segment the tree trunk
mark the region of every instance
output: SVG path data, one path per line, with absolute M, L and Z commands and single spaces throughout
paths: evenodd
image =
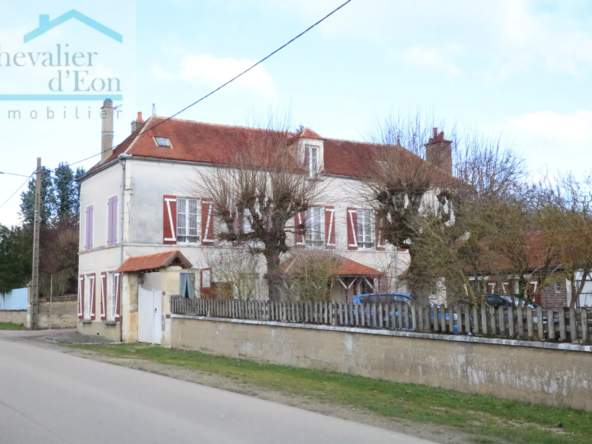
M 280 301 L 282 298 L 284 285 L 280 270 L 280 252 L 267 254 L 265 256 L 267 266 L 268 294 L 269 301 Z

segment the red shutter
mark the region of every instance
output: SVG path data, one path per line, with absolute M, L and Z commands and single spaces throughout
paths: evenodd
M 306 246 L 305 234 L 306 226 L 306 212 L 300 212 L 295 215 L 295 246 L 298 248 L 305 248 Z
M 210 299 L 212 298 L 212 291 L 211 293 L 212 285 L 212 276 L 211 269 L 209 268 L 200 270 L 200 288 L 201 298 Z
M 376 219 L 376 249 L 382 251 L 386 249 L 386 241 L 383 236 L 382 233 L 382 225 L 383 227 L 382 219 L 377 216 L 375 219 Z
M 120 298 L 121 288 L 121 284 L 120 280 L 121 274 L 119 273 L 114 273 L 113 277 L 115 284 L 115 305 L 116 309 L 115 318 L 116 321 L 120 320 L 121 316 L 121 305 Z
M 80 275 L 79 278 L 78 304 L 78 320 L 82 320 L 84 316 L 84 275 Z
M 357 233 L 357 208 L 347 208 L 347 214 L 348 250 L 358 250 Z
M 210 246 L 214 245 L 214 223 L 213 204 L 213 200 L 209 198 L 203 198 L 201 206 L 201 225 L 202 245 Z
M 96 317 L 96 302 L 95 298 L 96 290 L 96 274 L 94 273 L 90 275 L 90 288 L 89 286 L 90 294 L 89 300 L 90 306 L 90 319 L 95 321 Z
M 326 248 L 331 249 L 336 249 L 335 214 L 335 210 L 333 206 L 325 207 L 325 244 Z
M 176 232 L 177 222 L 177 200 L 176 196 L 169 196 L 165 195 L 163 199 L 163 244 L 176 244 L 177 242 Z
M 107 275 L 104 271 L 101 274 L 101 292 L 100 296 L 101 300 L 101 320 L 104 321 L 107 319 L 107 301 L 106 297 L 107 291 Z

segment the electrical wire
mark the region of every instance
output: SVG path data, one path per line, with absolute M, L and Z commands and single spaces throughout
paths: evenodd
M 278 48 L 243 71 L 202 97 L 164 120 L 140 133 L 138 137 L 146 132 L 154 129 L 172 119 L 196 105 L 214 94 L 250 71 L 267 60 L 286 47 L 304 35 L 324 21 L 351 2 L 353 0 L 348 0 L 300 33 Z M 120 143 L 110 148 L 88 157 L 69 164 L 71 166 L 81 163 L 103 154 L 103 152 L 111 151 L 115 149 L 128 141 L 133 134 L 131 134 Z M 24 186 L 34 173 L 28 176 L 10 173 L 1 173 L 4 174 L 9 174 L 17 176 L 27 177 L 27 181 L 16 190 L 0 207 L 0 208 L 5 204 Z
M 278 48 L 243 71 L 223 84 L 184 108 L 164 120 L 153 126 L 148 128 L 138 135 L 138 137 L 147 132 L 154 129 L 186 111 L 214 94 L 250 71 L 304 35 L 334 14 L 353 0 L 347 0 L 322 18 L 293 38 Z M 117 145 L 81 160 L 69 164 L 70 166 L 78 164 L 111 150 L 115 149 L 126 142 L 131 138 L 130 134 L 126 139 Z
M 26 185 L 31 177 L 35 174 L 35 172 L 28 176 L 27 178 L 23 184 L 7 199 L 1 204 L 0 203 L 0 208 L 1 208 L 17 193 L 22 189 L 24 185 Z

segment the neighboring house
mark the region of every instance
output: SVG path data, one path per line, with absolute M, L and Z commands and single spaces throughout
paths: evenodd
M 207 196 L 195 196 L 190 182 L 198 178 L 197 171 L 220 167 L 223 160 L 232 155 L 232 140 L 236 131 L 253 132 L 259 130 L 152 116 L 144 123 L 140 113 L 132 125 L 132 136 L 113 151 L 112 103 L 108 99 L 103 106 L 102 160 L 81 179 L 80 203 L 79 308 L 79 331 L 85 334 L 102 335 L 114 340 L 133 341 L 140 339 L 147 323 L 166 326 L 166 298 L 172 295 L 209 298 L 214 297 L 213 288 L 217 286 L 232 289 L 211 264 L 237 247 L 215 240 L 215 232 L 219 225 L 212 213 L 212 204 Z M 323 138 L 308 128 L 294 134 L 294 153 L 310 167 L 311 180 L 327 180 L 327 202 L 297 216 L 293 223 L 306 225 L 306 234 L 291 240 L 292 245 L 307 250 L 330 251 L 347 259 L 340 272 L 340 284 L 334 295 L 336 300 L 349 301 L 354 294 L 366 293 L 376 288 L 383 290 L 394 289 L 396 274 L 407 267 L 408 253 L 395 250 L 381 239 L 372 211 L 357 205 L 350 189 L 360 165 L 372 144 Z M 256 297 L 266 299 L 265 268 L 260 268 L 252 275 L 257 285 Z M 164 312 L 150 321 L 150 312 Z M 151 310 L 143 310 L 143 299 L 150 306 Z M 163 296 L 164 305 L 155 300 Z M 140 313 L 148 313 L 143 321 Z
M 529 295 L 534 296 L 535 301 L 545 308 L 556 308 L 569 305 L 572 299 L 571 290 L 571 282 L 563 277 L 561 264 L 556 260 L 549 263 L 549 269 L 558 276 L 556 282 L 541 289 L 540 273 L 545 263 L 545 245 L 542 232 L 535 231 L 527 233 L 526 237 L 528 262 L 524 277 L 527 283 L 527 288 L 520 288 L 518 279 L 512 278 L 505 259 L 496 261 L 496 272 L 487 277 L 488 271 L 483 269 L 478 279 L 486 281 L 488 293 L 511 294 L 523 294 L 525 290 Z M 577 306 L 592 306 L 592 279 L 587 277 L 584 289 L 577 302 Z M 577 284 L 582 279 L 581 272 Z

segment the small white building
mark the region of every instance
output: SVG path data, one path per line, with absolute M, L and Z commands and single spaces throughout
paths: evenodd
M 137 121 L 132 122 L 132 135 L 112 151 L 112 102 L 104 101 L 102 159 L 81 179 L 80 206 L 79 297 L 78 328 L 81 333 L 105 336 L 113 340 L 159 342 L 165 338 L 167 315 L 167 300 L 172 294 L 193 297 L 214 297 L 211 290 L 214 285 L 224 285 L 213 264 L 232 253 L 234 246 L 215 240 L 216 221 L 212 214 L 212 206 L 208 196 L 194 196 L 191 184 L 198 176 L 197 171 L 219 167 L 221 155 L 230 145 L 228 141 L 235 131 L 254 131 L 249 129 L 152 116 L 144 123 L 139 113 Z M 294 149 L 306 152 L 305 160 L 317 164 L 321 175 L 310 179 L 327 181 L 326 194 L 331 198 L 321 206 L 311 209 L 304 222 L 308 233 L 291 241 L 300 248 L 331 251 L 347 259 L 334 296 L 337 300 L 350 302 L 353 295 L 371 292 L 376 288 L 381 291 L 398 290 L 397 275 L 407 268 L 408 254 L 384 243 L 376 227 L 372 212 L 357 205 L 351 190 L 356 183 L 354 176 L 365 151 L 371 149 L 372 144 L 323 138 L 308 129 L 294 134 Z M 265 268 L 260 266 L 254 273 L 257 298 L 266 299 Z M 142 334 L 150 325 L 160 324 L 156 333 Z M 145 263 L 149 267 L 130 266 L 130 259 L 135 265 Z M 157 317 L 150 316 L 156 309 Z

